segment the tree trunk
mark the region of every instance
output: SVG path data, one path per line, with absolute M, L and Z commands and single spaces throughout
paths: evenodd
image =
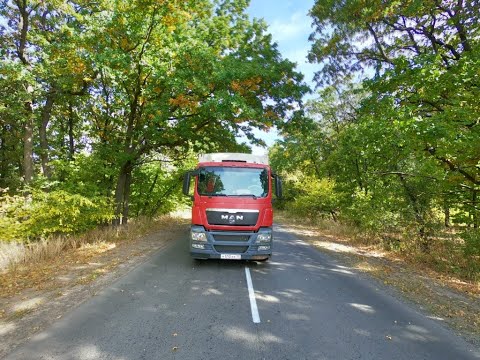
M 33 178 L 33 171 L 34 173 L 33 164 L 33 133 L 34 127 L 32 102 L 25 102 L 25 107 L 26 113 L 24 130 L 23 145 L 23 169 L 24 181 L 26 185 L 30 184 Z
M 153 217 L 157 212 L 161 206 L 162 204 L 163 199 L 172 194 L 175 189 L 179 186 L 180 182 L 175 182 L 165 191 L 156 203 L 154 207 L 150 212 L 150 216 Z
M 420 238 L 420 245 L 422 252 L 427 253 L 429 252 L 429 241 L 428 236 L 426 232 L 426 225 L 423 212 L 419 204 L 416 196 L 409 186 L 403 174 L 398 174 L 399 178 L 404 189 L 406 195 L 414 211 L 415 218 L 418 228 L 418 234 Z
M 32 181 L 34 172 L 33 159 L 33 134 L 34 130 L 33 113 L 33 98 L 32 100 L 33 87 L 27 83 L 24 84 L 26 92 L 30 98 L 24 104 L 25 114 L 25 118 L 23 140 L 23 175 L 25 185 L 29 185 Z M 20 16 L 18 26 L 18 36 L 16 39 L 17 51 L 17 55 L 26 70 L 30 71 L 30 65 L 25 53 L 27 46 L 27 36 L 29 29 L 29 15 L 31 11 L 27 10 L 28 4 L 25 0 L 20 2 L 14 2 L 18 9 Z
M 475 190 L 473 190 L 472 199 L 472 220 L 474 229 L 478 229 L 479 225 L 478 217 L 477 200 L 477 191 Z
M 115 198 L 116 207 L 115 212 L 115 218 L 113 221 L 113 225 L 126 224 L 128 220 L 129 202 L 131 175 L 133 168 L 133 164 L 132 155 L 135 151 L 132 142 L 139 103 L 139 99 L 141 94 L 141 85 L 140 81 L 141 67 L 142 66 L 138 65 L 138 71 L 139 77 L 137 81 L 133 97 L 130 103 L 130 111 L 127 118 L 127 124 L 124 143 L 124 152 L 129 158 L 121 168 L 116 187 Z
M 51 114 L 54 102 L 55 96 L 53 92 L 52 92 L 47 95 L 46 103 L 42 111 L 41 119 L 41 123 L 39 128 L 40 146 L 40 153 L 43 175 L 49 179 L 51 178 L 51 173 L 49 165 L 49 149 L 47 137 L 47 129 L 49 122 L 51 118 Z
M 127 161 L 121 168 L 119 174 L 115 194 L 115 217 L 111 224 L 116 225 L 125 224 L 128 220 L 128 206 L 130 187 L 131 177 L 132 165 L 131 161 Z
M 122 218 L 121 220 L 121 215 L 123 212 L 123 203 L 126 175 L 125 168 L 122 166 L 118 177 L 116 189 L 115 194 L 115 216 L 112 222 L 113 225 L 117 226 L 121 224 Z
M 443 195 L 443 200 L 444 220 L 444 224 L 446 228 L 452 227 L 451 226 L 451 219 L 450 206 L 449 195 L 448 191 L 445 191 Z M 448 177 L 448 172 L 445 168 L 444 172 L 446 177 L 447 175 Z
M 74 128 L 73 109 L 71 102 L 69 105 L 68 130 L 69 144 L 69 159 L 72 160 L 74 159 L 75 149 L 74 137 L 74 133 L 73 126 Z
M 137 210 L 137 215 L 138 217 L 140 213 L 146 213 L 147 211 L 148 206 L 150 203 L 151 196 L 157 182 L 159 175 L 160 171 L 159 170 L 156 174 L 154 179 L 147 193 L 146 199 L 143 205 L 143 208 Z
M 131 166 L 130 169 L 127 173 L 125 178 L 124 199 L 123 203 L 124 203 L 123 207 L 122 220 L 122 224 L 126 224 L 128 223 L 129 213 L 129 200 L 131 187 L 132 171 Z
M 336 212 L 332 210 L 331 212 L 330 210 L 330 213 L 334 222 L 336 223 L 338 222 L 338 218 Z
M 446 228 L 447 228 L 451 227 L 450 214 L 450 208 L 446 203 L 444 206 L 444 223 Z
M 367 186 L 363 183 L 362 179 L 362 175 L 358 158 L 356 158 L 355 161 L 356 177 L 357 183 L 361 191 L 363 191 L 365 195 L 368 195 L 368 190 Z

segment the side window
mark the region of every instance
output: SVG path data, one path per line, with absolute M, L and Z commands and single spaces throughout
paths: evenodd
M 262 185 L 263 191 L 263 192 L 262 196 L 266 196 L 268 193 L 269 181 L 268 177 L 268 173 L 266 169 L 264 169 L 260 174 L 260 181 Z

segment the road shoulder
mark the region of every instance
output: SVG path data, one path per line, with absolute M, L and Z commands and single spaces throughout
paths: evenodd
M 49 327 L 66 314 L 150 258 L 155 253 L 167 248 L 186 233 L 187 225 L 183 219 L 172 219 L 164 229 L 156 230 L 149 235 L 126 241 L 121 241 L 114 244 L 105 244 L 95 247 L 95 251 L 86 251 L 89 255 L 81 256 L 77 253 L 86 249 L 78 249 L 63 254 L 57 259 L 40 264 L 37 268 L 18 274 L 3 274 L 2 285 L 8 287 L 2 293 L 0 299 L 0 359 L 12 352 L 15 348 L 29 340 L 32 336 Z M 22 277 L 30 276 L 30 286 L 21 286 Z
M 452 329 L 467 341 L 476 347 L 480 348 L 480 297 L 478 292 L 472 291 L 471 287 L 463 291 L 461 286 L 453 286 L 440 275 L 430 271 L 422 271 L 413 268 L 399 259 L 390 258 L 378 251 L 346 242 L 324 233 L 313 226 L 306 225 L 290 224 L 287 220 L 280 223 L 282 230 L 294 233 L 309 244 L 337 259 L 346 265 L 368 276 L 372 277 L 382 284 L 396 297 L 400 297 L 418 308 L 428 317 Z

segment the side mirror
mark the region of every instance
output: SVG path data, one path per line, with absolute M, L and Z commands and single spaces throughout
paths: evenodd
M 190 197 L 193 201 L 194 197 L 190 195 L 190 188 L 191 178 L 198 175 L 198 170 L 193 170 L 195 171 L 189 171 L 184 174 L 183 181 L 183 194 Z
M 193 172 L 189 171 L 185 173 L 183 179 L 183 194 L 187 196 L 189 196 L 190 189 L 191 175 L 191 173 Z
M 277 175 L 275 173 L 274 177 L 275 181 L 275 194 L 278 199 L 281 199 L 283 195 L 282 190 L 282 183 L 281 178 Z

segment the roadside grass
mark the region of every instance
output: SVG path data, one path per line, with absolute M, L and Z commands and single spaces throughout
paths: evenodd
M 133 219 L 126 225 L 115 227 L 107 227 L 99 228 L 77 236 L 55 237 L 28 244 L 12 243 L 6 243 L 0 244 L 0 288 L 0 297 L 9 296 L 29 288 L 44 289 L 48 286 L 54 286 L 54 280 L 61 271 L 73 266 L 79 268 L 85 267 L 95 256 L 109 252 L 122 245 L 139 239 L 149 234 L 170 227 L 173 221 L 178 222 L 178 218 L 174 219 L 169 216 L 161 216 L 156 218 L 143 218 Z M 98 268 L 78 282 L 87 284 L 111 269 L 116 264 L 114 260 L 107 265 L 95 264 Z
M 26 309 L 18 310 L 14 312 L 13 316 L 11 316 L 11 319 L 20 319 L 22 318 L 33 311 L 35 309 L 33 309 L 29 308 L 31 309 Z
M 407 233 L 401 234 L 377 234 L 363 232 L 352 226 L 325 219 L 302 219 L 286 212 L 277 212 L 275 216 L 278 220 L 296 224 L 306 227 L 332 242 L 353 246 L 362 253 L 378 254 L 382 257 L 398 262 L 407 263 L 414 270 L 425 273 L 449 283 L 453 287 L 463 292 L 467 292 L 473 295 L 480 296 L 480 258 L 476 256 L 465 256 L 463 241 L 456 235 L 455 231 L 446 231 L 431 238 L 428 252 L 423 252 L 415 238 Z

